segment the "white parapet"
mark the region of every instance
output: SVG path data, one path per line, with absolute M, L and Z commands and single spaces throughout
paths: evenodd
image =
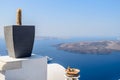
M 47 74 L 48 72 L 47 79 L 48 80 L 65 80 L 65 75 L 64 77 L 65 73 L 65 68 L 61 65 L 57 63 L 51 63 L 53 64 L 48 64 L 48 70 Z
M 6 56 L 4 56 L 0 57 L 0 80 L 47 80 L 47 57 L 43 57 L 36 55 L 32 55 L 31 57 L 25 58 L 21 58 L 17 59 Z

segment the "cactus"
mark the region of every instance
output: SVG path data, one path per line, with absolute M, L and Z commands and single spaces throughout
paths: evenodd
M 18 25 L 22 25 L 22 10 L 21 9 L 17 9 L 17 15 L 16 24 Z

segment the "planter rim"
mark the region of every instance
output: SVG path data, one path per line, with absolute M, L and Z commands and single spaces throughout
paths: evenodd
M 17 26 L 36 26 L 34 25 L 5 25 L 5 27 Z

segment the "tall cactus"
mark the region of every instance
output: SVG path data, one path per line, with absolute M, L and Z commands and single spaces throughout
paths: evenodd
M 17 9 L 17 15 L 16 24 L 18 25 L 22 25 L 22 10 L 21 9 Z

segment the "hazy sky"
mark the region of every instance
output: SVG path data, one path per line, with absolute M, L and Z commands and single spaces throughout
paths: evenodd
M 120 36 L 120 0 L 1 0 L 0 3 L 0 37 L 3 37 L 3 29 L 5 25 L 11 25 L 16 24 L 16 9 L 18 8 L 22 8 L 23 12 L 23 24 L 26 25 L 35 25 L 36 27 L 36 35 L 42 36 L 67 37 L 83 37 L 104 36 Z

